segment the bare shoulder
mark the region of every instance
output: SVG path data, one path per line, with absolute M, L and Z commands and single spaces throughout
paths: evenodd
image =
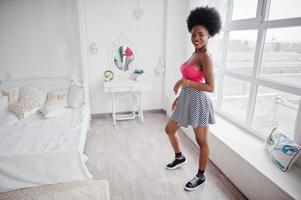
M 207 52 L 202 53 L 202 60 L 205 61 L 211 61 L 212 59 L 212 54 L 210 52 L 206 51 Z
M 213 60 L 212 55 L 210 52 L 207 51 L 205 52 L 201 54 L 200 54 L 198 59 L 201 64 L 203 67 L 203 69 L 206 68 L 210 67 L 212 64 L 212 58 Z
M 203 60 L 207 60 L 212 59 L 212 54 L 209 52 L 208 51 L 201 53 L 197 54 L 197 60 L 201 62 Z

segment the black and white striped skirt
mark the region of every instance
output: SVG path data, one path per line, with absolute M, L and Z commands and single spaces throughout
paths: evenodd
M 189 124 L 194 128 L 201 126 L 207 126 L 210 124 L 215 124 L 214 110 L 212 103 L 210 99 L 204 91 L 197 90 L 187 86 L 183 86 L 180 93 L 176 107 L 169 121 L 177 122 L 179 126 L 188 127 Z

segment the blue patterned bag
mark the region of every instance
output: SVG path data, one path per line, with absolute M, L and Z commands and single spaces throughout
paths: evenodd
M 301 146 L 295 142 L 291 139 L 284 135 L 282 130 L 278 128 L 274 128 L 268 137 L 265 142 L 265 147 L 266 149 L 269 153 L 273 161 L 276 165 L 279 168 L 284 172 L 290 169 L 293 164 L 301 153 Z

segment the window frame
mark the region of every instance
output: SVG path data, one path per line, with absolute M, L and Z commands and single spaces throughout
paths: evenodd
M 268 20 L 268 17 L 271 0 L 258 0 L 257 5 L 256 17 L 247 19 L 235 20 L 231 20 L 233 0 L 230 0 L 227 6 L 225 23 L 222 31 L 224 35 L 223 42 L 223 46 L 221 66 L 216 74 L 216 76 L 219 80 L 217 95 L 216 111 L 219 115 L 244 129 L 252 133 L 262 139 L 266 139 L 266 135 L 261 131 L 252 126 L 253 116 L 254 116 L 257 93 L 259 85 L 301 96 L 301 87 L 296 86 L 270 80 L 260 77 L 261 67 L 267 29 L 301 26 L 301 17 L 295 18 L 291 18 Z M 229 33 L 232 31 L 239 31 L 242 30 L 257 30 L 257 39 L 253 67 L 253 71 L 251 75 L 238 74 L 238 73 L 227 71 L 226 66 L 227 48 L 229 40 Z M 222 101 L 224 77 L 228 77 L 250 82 L 250 91 L 245 119 L 242 123 L 230 115 L 222 111 Z M 301 120 L 301 114 L 297 115 L 295 123 L 294 138 L 297 134 L 301 134 L 301 131 L 298 132 L 296 123 Z M 297 113 L 301 113 L 301 98 L 299 104 Z

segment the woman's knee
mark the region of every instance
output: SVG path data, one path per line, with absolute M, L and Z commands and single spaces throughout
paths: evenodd
M 208 127 L 199 127 L 195 129 L 194 128 L 196 142 L 197 142 L 201 149 L 204 146 L 208 145 L 207 142 Z
M 195 137 L 195 139 L 199 146 L 201 148 L 205 146 L 208 146 L 208 142 L 206 134 L 197 134 Z
M 170 126 L 167 124 L 165 128 L 165 133 L 167 134 L 171 134 L 172 132 Z
M 207 141 L 205 137 L 196 137 L 196 140 L 200 148 L 205 147 L 203 146 L 207 145 Z
M 175 134 L 178 128 L 176 125 L 171 122 L 170 122 L 165 126 L 165 130 L 166 134 Z

